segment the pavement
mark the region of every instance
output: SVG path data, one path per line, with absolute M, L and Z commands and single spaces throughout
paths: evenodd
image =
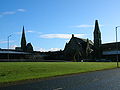
M 107 70 L 91 72 L 78 74 L 71 75 L 65 76 L 54 77 L 46 79 L 33 81 L 34 82 L 21 83 L 14 85 L 12 85 L 4 87 L 0 87 L 0 90 L 120 90 L 120 68 L 116 68 L 116 69 Z

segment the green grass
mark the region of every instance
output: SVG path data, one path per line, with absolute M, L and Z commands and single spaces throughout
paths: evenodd
M 54 76 L 68 74 L 78 73 L 85 72 L 100 70 L 105 69 L 114 68 L 116 67 L 116 63 L 112 62 L 104 62 L 106 63 L 102 62 L 0 62 L 0 83 L 8 82 L 12 82 L 17 81 L 31 79 L 42 78 Z

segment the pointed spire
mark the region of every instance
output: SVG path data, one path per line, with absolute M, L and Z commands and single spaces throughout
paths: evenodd
M 23 25 L 22 37 L 25 37 L 25 34 L 24 27 Z
M 24 26 L 23 27 L 22 35 L 21 42 L 21 48 L 24 52 L 26 49 L 26 39 L 25 35 Z
M 99 27 L 98 20 L 96 20 L 95 23 L 94 36 L 94 50 L 95 58 L 100 58 L 101 56 L 101 33 Z
M 23 26 L 23 32 L 24 30 L 24 24 Z
M 94 33 L 96 31 L 100 32 L 98 21 L 99 20 L 95 20 L 95 26 Z

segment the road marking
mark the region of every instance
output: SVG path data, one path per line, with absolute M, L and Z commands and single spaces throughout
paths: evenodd
M 52 89 L 55 90 L 62 90 L 64 88 L 55 88 L 57 89 Z

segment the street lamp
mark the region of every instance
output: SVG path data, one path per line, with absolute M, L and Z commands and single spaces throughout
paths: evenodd
M 119 68 L 119 64 L 118 61 L 119 63 L 118 56 L 118 48 L 117 35 L 117 28 L 120 27 L 120 26 L 118 26 L 114 29 L 116 29 L 116 48 L 117 52 L 116 56 L 117 62 L 117 68 Z
M 9 60 L 9 38 L 13 35 L 9 35 L 8 38 L 8 62 Z

